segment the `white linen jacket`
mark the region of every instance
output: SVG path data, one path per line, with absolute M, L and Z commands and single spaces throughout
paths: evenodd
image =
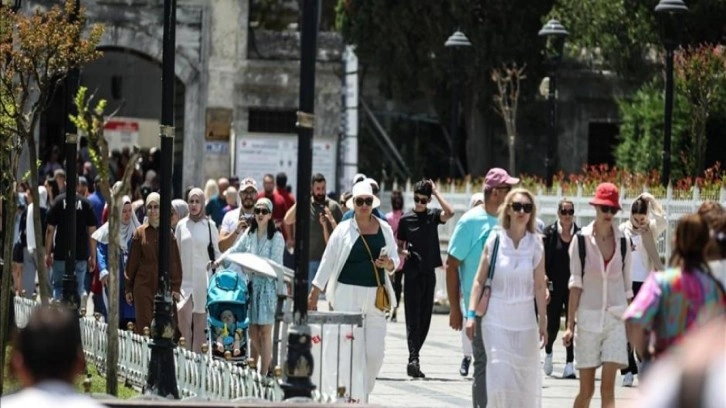
M 215 223 L 206 217 L 198 223 L 186 217 L 178 222 L 175 232 L 176 242 L 179 248 L 182 271 L 181 298 L 177 305 L 178 309 L 182 308 L 191 297 L 193 301 L 193 313 L 206 313 L 206 300 L 209 278 L 212 272 L 207 270 L 207 265 L 210 261 L 207 248 L 210 241 L 210 234 L 216 260 L 221 255 L 218 244 L 219 233 Z
M 359 228 L 354 218 L 339 223 L 329 238 L 318 269 L 312 283 L 322 291 L 325 291 L 327 300 L 335 307 L 335 291 L 339 276 L 354 244 L 360 236 Z M 394 262 L 394 271 L 400 263 L 396 241 L 391 227 L 385 222 L 378 221 L 385 240 L 388 255 Z M 384 273 L 385 279 L 385 286 L 393 309 L 397 306 L 394 290 L 388 273 Z

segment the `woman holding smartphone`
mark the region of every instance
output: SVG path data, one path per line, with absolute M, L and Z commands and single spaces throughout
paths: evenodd
M 372 210 L 380 205 L 380 200 L 374 196 L 370 184 L 365 182 L 359 182 L 353 188 L 353 194 L 346 206 L 355 210 L 354 218 L 340 222 L 331 235 L 321 260 L 319 268 L 313 280 L 308 300 L 309 310 L 316 310 L 320 292 L 325 290 L 327 299 L 336 311 L 363 313 L 364 323 L 362 329 L 354 329 L 353 336 L 365 351 L 360 360 L 354 363 L 363 375 L 354 377 L 360 378 L 362 384 L 347 384 L 348 379 L 345 375 L 341 376 L 346 389 L 351 390 L 350 399 L 365 402 L 375 384 L 375 380 L 382 366 L 385 345 L 386 325 L 385 311 L 376 306 L 376 295 L 379 287 L 384 286 L 391 307 L 395 307 L 395 296 L 389 276 L 385 271 L 394 271 L 399 262 L 396 243 L 391 227 L 372 215 Z M 325 359 L 330 364 L 340 364 L 336 367 L 325 368 L 342 373 L 349 373 L 350 358 L 343 355 L 350 348 L 341 346 L 339 359 Z

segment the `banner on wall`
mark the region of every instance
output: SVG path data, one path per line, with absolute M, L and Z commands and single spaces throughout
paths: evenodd
M 297 135 L 282 135 L 253 133 L 237 138 L 234 161 L 235 165 L 235 175 L 241 178 L 252 177 L 258 182 L 258 188 L 262 190 L 262 179 L 265 174 L 271 174 L 275 175 L 280 172 L 285 172 L 288 178 L 288 184 L 292 186 L 293 194 L 296 190 L 297 178 Z M 322 173 L 326 178 L 328 189 L 332 191 L 335 187 L 336 155 L 336 148 L 334 139 L 318 139 L 313 141 L 313 158 L 312 173 Z

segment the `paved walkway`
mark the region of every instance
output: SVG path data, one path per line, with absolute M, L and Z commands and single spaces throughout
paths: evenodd
M 471 381 L 472 367 L 468 378 L 462 378 L 458 372 L 462 356 L 460 334 L 448 328 L 448 315 L 434 315 L 429 335 L 421 353 L 421 367 L 427 378 L 422 380 L 413 380 L 406 376 L 407 350 L 403 311 L 399 309 L 399 322 L 388 324 L 388 333 L 386 339 L 386 353 L 383 367 L 370 400 L 371 403 L 387 407 L 471 407 Z M 561 408 L 571 406 L 578 389 L 578 380 L 560 379 L 565 361 L 565 352 L 560 340 L 561 332 L 554 347 L 554 373 L 557 377 L 545 377 L 543 384 L 543 408 Z M 637 388 L 621 388 L 622 379 L 618 376 L 616 384 L 616 399 L 621 407 L 627 401 L 632 401 L 637 395 Z M 599 395 L 599 384 L 596 384 L 596 395 L 590 406 L 600 406 Z

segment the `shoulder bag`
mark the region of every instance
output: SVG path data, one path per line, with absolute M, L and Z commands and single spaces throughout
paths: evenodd
M 211 232 L 211 220 L 207 219 L 208 223 L 209 242 L 207 248 L 208 256 L 211 262 L 214 263 L 215 259 L 215 253 L 213 245 L 212 237 Z M 212 275 L 216 272 L 216 268 L 212 268 Z
M 381 282 L 379 276 L 378 269 L 375 264 L 375 261 L 372 255 L 370 248 L 362 234 L 359 235 L 364 244 L 371 260 L 373 267 L 374 275 L 376 280 L 377 286 L 376 296 L 375 300 L 375 304 L 376 308 L 384 312 L 387 312 L 391 310 L 391 305 L 389 297 L 385 287 Z
M 491 293 L 491 287 L 496 265 L 497 256 L 500 239 L 498 232 L 494 232 L 497 234 L 495 239 L 491 256 L 489 260 L 489 266 L 488 275 L 475 309 L 476 315 L 480 317 L 486 314 Z

